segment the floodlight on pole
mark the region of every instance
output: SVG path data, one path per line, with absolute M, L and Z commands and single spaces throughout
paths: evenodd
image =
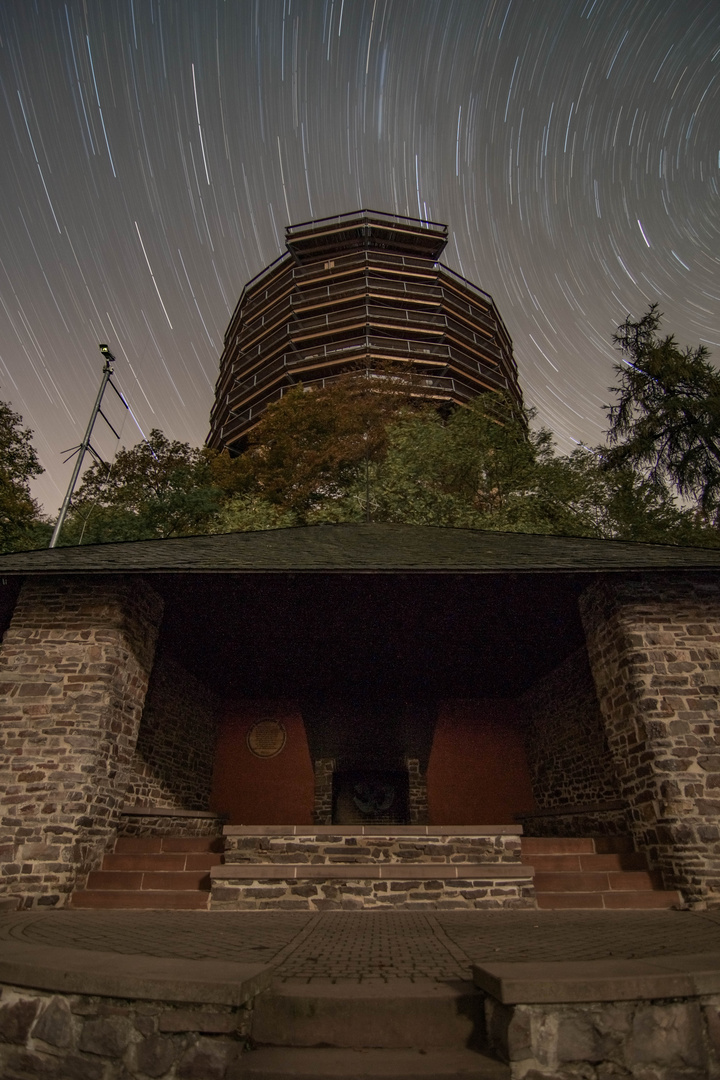
M 112 364 L 116 362 L 114 357 L 107 344 L 100 343 L 99 347 L 105 361 L 102 371 L 102 379 L 85 434 L 81 443 L 76 449 L 77 458 L 49 545 L 49 549 L 55 547 L 65 520 L 76 484 L 79 477 L 85 455 L 89 450 L 94 453 L 90 441 L 95 422 L 101 410 L 102 398 L 113 371 Z

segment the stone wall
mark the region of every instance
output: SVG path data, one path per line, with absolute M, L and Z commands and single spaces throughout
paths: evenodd
M 534 796 L 538 810 L 556 810 L 562 808 L 598 806 L 619 800 L 619 787 L 614 764 L 605 735 L 603 721 L 585 648 L 570 656 L 555 670 L 532 686 L 519 700 L 526 724 L 526 749 Z M 595 813 L 591 821 L 584 822 L 575 815 L 564 818 L 542 818 L 531 815 L 522 821 L 530 835 L 579 835 L 592 835 L 587 829 L 605 831 L 605 816 Z
M 206 1080 L 225 1076 L 239 1069 L 238 1060 L 246 1044 L 252 1012 L 249 1006 L 209 1005 L 154 1001 L 143 1001 L 75 994 L 56 994 L 5 985 L 0 996 L 0 1073 L 4 1080 L 27 1080 L 31 1077 L 82 1080 L 124 1080 L 131 1076 L 153 1077 L 157 1080 Z
M 314 773 L 315 779 L 313 821 L 315 825 L 330 825 L 332 821 L 333 777 L 335 766 L 335 759 L 317 759 L 314 763 Z
M 150 812 L 141 814 L 130 812 L 126 809 L 120 813 L 117 830 L 118 836 L 148 837 L 168 836 L 181 837 L 201 837 L 210 836 L 220 838 L 226 820 L 210 812 L 204 813 L 199 811 L 195 814 L 189 811 L 179 811 L 175 813 Z
M 512 875 L 499 864 L 493 874 L 485 873 L 479 876 L 477 867 L 468 866 L 467 877 L 449 876 L 440 868 L 436 868 L 434 876 L 410 876 L 412 870 L 424 869 L 417 867 L 399 867 L 401 873 L 389 880 L 355 874 L 320 876 L 320 868 L 311 876 L 286 877 L 255 875 L 240 876 L 241 867 L 237 867 L 237 878 L 228 877 L 231 868 L 222 868 L 225 872 L 222 879 L 211 876 L 211 910 L 302 910 L 306 911 L 399 909 L 404 910 L 437 909 L 447 910 L 504 909 L 524 909 L 537 907 L 531 873 Z
M 163 601 L 143 581 L 70 577 L 28 579 L 23 586 L 0 652 L 0 857 L 2 861 L 2 887 L 10 903 L 60 905 L 90 870 L 98 866 L 107 843 L 112 839 L 125 790 L 152 663 Z
M 491 1049 L 510 1065 L 513 1080 L 527 1077 L 533 1080 L 619 1080 L 709 1080 L 720 1076 L 720 997 L 714 996 L 674 1000 L 653 1000 L 609 1001 L 572 1004 L 530 1004 L 504 1005 L 488 995 L 485 1003 L 488 1040 Z
M 364 863 L 399 864 L 418 863 L 444 865 L 475 863 L 519 864 L 521 860 L 521 838 L 518 833 L 494 832 L 489 828 L 482 831 L 459 827 L 439 827 L 428 829 L 425 835 L 414 833 L 407 825 L 384 831 L 381 827 L 369 826 L 326 828 L 315 831 L 306 827 L 295 827 L 292 833 L 270 828 L 227 826 L 224 830 L 225 865 L 237 863 L 342 864 Z
M 717 573 L 694 577 L 680 575 L 645 575 L 639 580 L 602 581 L 590 587 L 580 599 L 591 667 L 622 796 L 630 806 L 630 820 L 637 848 L 647 853 L 653 867 L 661 870 L 666 888 L 678 888 L 692 905 L 720 907 L 720 579 Z
M 413 824 L 426 824 L 428 820 L 428 799 L 427 776 L 426 772 L 422 771 L 419 759 L 415 758 L 407 758 L 406 763 L 408 774 L 408 823 Z
M 209 689 L 170 657 L 160 654 L 157 658 L 151 676 L 130 772 L 126 798 L 127 803 L 167 808 L 208 810 L 218 729 L 217 718 L 217 701 Z
M 406 825 L 384 828 L 380 826 L 272 827 L 228 826 L 224 829 L 225 863 L 211 870 L 211 910 L 349 910 L 369 908 L 429 909 L 532 908 L 536 906 L 531 870 L 522 864 L 520 830 L 501 832 L 489 827 L 415 827 Z
M 524 834 L 528 837 L 627 837 L 629 832 L 627 804 L 621 800 L 614 803 L 568 807 L 564 810 L 554 810 L 516 815 L 516 820 L 523 826 Z

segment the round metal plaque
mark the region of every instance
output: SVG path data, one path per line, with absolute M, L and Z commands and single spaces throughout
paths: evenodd
M 247 746 L 251 753 L 260 758 L 272 758 L 281 752 L 285 745 L 287 736 L 285 728 L 280 722 L 273 720 L 263 720 L 254 724 L 247 733 Z

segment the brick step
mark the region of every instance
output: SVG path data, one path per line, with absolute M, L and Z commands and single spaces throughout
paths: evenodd
M 149 871 L 160 872 L 209 871 L 212 867 L 222 864 L 223 856 L 219 853 L 191 852 L 163 852 L 158 854 L 138 853 L 113 853 L 104 855 L 102 871 L 119 871 L 142 872 Z
M 625 836 L 615 836 L 588 838 L 560 837 L 529 837 L 523 836 L 521 840 L 521 847 L 524 858 L 536 855 L 595 854 L 634 853 L 632 838 Z
M 675 891 L 662 889 L 662 876 L 648 869 L 645 855 L 633 851 L 631 837 L 545 838 L 523 837 L 521 847 L 523 859 L 534 866 L 534 883 L 538 907 L 542 909 L 568 910 L 573 909 L 655 909 L 682 906 L 682 897 Z
M 115 853 L 154 853 L 169 852 L 222 853 L 224 849 L 224 839 L 220 836 L 203 836 L 199 837 L 167 836 L 139 837 L 124 836 L 118 838 L 115 845 Z
M 432 1050 L 388 1049 L 282 1048 L 268 1047 L 250 1051 L 242 1056 L 242 1080 L 321 1080 L 327 1078 L 353 1080 L 482 1080 L 510 1080 L 510 1067 L 483 1054 L 465 1048 Z
M 222 863 L 222 837 L 122 837 L 117 840 L 115 853 L 105 854 L 101 869 L 89 874 L 86 889 L 74 892 L 70 905 L 76 908 L 207 909 L 209 902 L 211 869 Z
M 185 872 L 142 872 L 102 870 L 91 872 L 88 877 L 87 888 L 91 890 L 158 890 L 162 891 L 199 890 L 210 891 L 210 877 L 209 870 Z
M 660 876 L 647 871 L 627 872 L 621 871 L 574 873 L 568 872 L 540 872 L 536 871 L 534 879 L 536 891 L 540 893 L 608 891 L 649 891 L 662 889 L 662 880 Z
M 209 902 L 209 893 L 205 891 L 193 891 L 87 890 L 74 892 L 71 899 L 71 908 L 136 909 L 206 910 Z
M 540 909 L 562 910 L 581 909 L 606 909 L 611 910 L 632 909 L 637 910 L 664 909 L 682 906 L 682 898 L 677 891 L 652 890 L 654 891 L 570 892 L 537 892 L 537 904 Z
M 638 871 L 647 870 L 647 860 L 644 854 L 635 852 L 629 853 L 599 854 L 525 854 L 534 867 L 536 872 L 575 872 L 620 871 Z

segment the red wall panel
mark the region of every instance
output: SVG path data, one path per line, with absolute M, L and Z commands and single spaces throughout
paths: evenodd
M 314 778 L 304 726 L 299 707 L 293 702 L 273 701 L 268 703 L 256 702 L 227 705 L 220 724 L 211 797 L 211 809 L 229 814 L 229 824 L 312 824 Z M 248 748 L 246 740 L 248 731 L 255 722 L 272 718 L 283 724 L 287 733 L 286 745 L 276 757 L 258 759 Z
M 517 706 L 513 701 L 488 700 L 484 701 L 452 700 L 441 703 L 428 768 L 429 822 L 436 825 L 513 824 L 514 815 L 535 808 Z

